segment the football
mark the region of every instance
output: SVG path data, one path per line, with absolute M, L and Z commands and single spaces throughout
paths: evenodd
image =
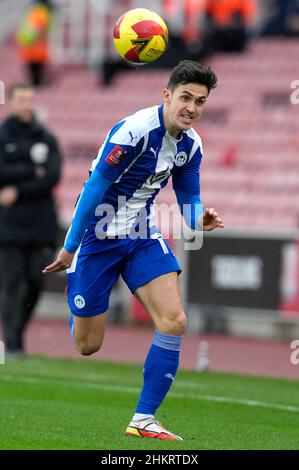
M 122 58 L 129 62 L 136 64 L 151 62 L 159 58 L 164 52 L 166 48 L 168 39 L 168 30 L 166 24 L 158 14 L 147 9 L 137 8 L 127 12 L 118 19 L 114 28 L 114 46 Z

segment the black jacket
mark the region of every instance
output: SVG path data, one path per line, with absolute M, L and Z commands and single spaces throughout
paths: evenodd
M 18 200 L 10 207 L 6 208 L 0 205 L 0 245 L 12 244 L 25 245 L 30 244 L 55 246 L 57 236 L 57 225 L 55 209 L 52 194 L 52 189 L 60 179 L 61 157 L 56 139 L 35 119 L 29 123 L 24 123 L 15 117 L 8 117 L 0 128 L 0 190 L 6 186 L 16 186 L 18 191 Z M 43 176 L 37 176 L 39 172 L 43 172 Z

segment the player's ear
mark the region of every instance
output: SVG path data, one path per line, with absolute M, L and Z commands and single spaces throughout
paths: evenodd
M 171 97 L 171 93 L 169 89 L 164 89 L 163 92 L 164 100 L 167 102 L 169 102 Z

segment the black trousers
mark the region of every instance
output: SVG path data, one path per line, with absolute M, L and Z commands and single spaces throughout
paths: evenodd
M 43 276 L 41 272 L 51 259 L 53 254 L 52 248 L 44 247 L 0 246 L 0 307 L 3 332 L 6 350 L 10 352 L 24 350 L 23 338 L 24 330 L 30 319 L 34 308 L 36 304 L 43 286 Z
M 36 86 L 38 86 L 42 84 L 44 80 L 45 64 L 36 62 L 32 62 L 27 64 L 29 78 L 32 84 Z

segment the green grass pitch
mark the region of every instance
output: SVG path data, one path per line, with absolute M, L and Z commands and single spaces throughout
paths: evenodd
M 228 449 L 298 449 L 299 404 L 298 381 L 207 372 L 203 374 L 190 371 L 179 371 L 170 393 L 156 416 L 169 430 L 184 437 L 183 442 L 167 442 L 141 438 L 125 437 L 124 432 L 134 410 L 140 390 L 142 366 L 106 363 L 84 360 L 49 359 L 38 357 L 30 357 L 25 360 L 17 360 L 0 367 L 0 449 L 92 449 L 96 450 L 153 449 L 181 450 Z

